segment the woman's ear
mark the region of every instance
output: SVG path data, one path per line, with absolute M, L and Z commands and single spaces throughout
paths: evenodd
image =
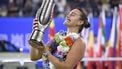
M 85 21 L 81 20 L 78 22 L 78 25 L 82 25 L 84 22 Z

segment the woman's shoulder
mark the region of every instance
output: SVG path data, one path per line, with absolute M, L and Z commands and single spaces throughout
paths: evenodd
M 84 38 L 79 36 L 77 40 L 76 39 L 76 43 L 80 45 L 81 46 L 85 46 L 86 44 L 85 39 Z
M 84 43 L 86 43 L 84 38 L 83 37 L 79 37 L 80 40 Z

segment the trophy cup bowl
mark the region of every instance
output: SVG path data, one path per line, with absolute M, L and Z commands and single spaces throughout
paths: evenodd
M 29 44 L 33 47 L 37 47 L 40 46 L 38 47 L 42 46 L 42 49 L 44 45 L 43 44 L 43 37 L 45 29 L 47 28 L 50 23 L 51 19 L 52 12 L 54 8 L 54 4 L 55 6 L 54 1 L 55 0 L 43 0 L 42 3 L 41 7 L 39 8 L 36 14 L 36 18 L 38 19 L 38 27 L 34 28 L 32 32 L 29 40 Z

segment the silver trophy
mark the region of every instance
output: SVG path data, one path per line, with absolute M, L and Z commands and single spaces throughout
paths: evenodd
M 39 26 L 35 28 L 34 28 L 32 32 L 29 40 L 29 44 L 32 46 L 43 46 L 43 37 L 45 29 L 47 28 L 50 23 L 51 19 L 52 12 L 54 8 L 55 2 L 54 4 L 54 0 L 43 0 L 42 3 L 41 7 L 39 8 L 36 14 L 36 18 L 39 20 L 38 24 L 39 22 Z

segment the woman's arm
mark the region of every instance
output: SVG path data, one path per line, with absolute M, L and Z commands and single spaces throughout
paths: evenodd
M 44 44 L 41 46 L 35 43 L 33 43 L 30 41 L 31 42 L 30 45 L 30 59 L 34 61 L 40 59 L 41 58 L 43 53 L 44 53 Z
M 46 47 L 45 46 L 43 42 L 43 46 L 38 46 L 38 44 L 32 43 L 30 47 L 30 56 L 31 60 L 35 61 L 42 58 L 42 54 L 45 52 L 45 48 L 48 48 Z M 47 46 L 50 46 L 53 42 L 54 41 L 49 41 L 47 44 Z
M 29 39 L 30 49 L 30 59 L 34 61 L 40 59 L 41 59 L 42 55 L 44 52 L 44 45 L 40 46 L 39 45 L 35 43 L 30 40 Z M 37 19 L 36 17 L 33 21 L 33 28 L 34 30 L 37 26 L 37 29 L 39 25 L 37 24 L 39 24 Z M 42 44 L 44 44 L 43 42 Z
M 60 61 L 55 57 L 52 55 L 50 54 L 52 53 L 49 53 L 48 58 L 51 62 L 55 65 L 56 69 L 72 69 L 76 63 L 82 59 L 84 55 L 85 49 L 85 43 L 80 39 L 82 38 L 78 38 L 74 44 L 73 45 L 71 49 L 67 55 L 66 60 L 64 61 Z
M 30 51 L 30 59 L 33 61 L 37 61 L 35 60 L 41 59 L 43 52 L 44 54 L 44 49 L 42 48 L 35 48 L 31 46 Z

